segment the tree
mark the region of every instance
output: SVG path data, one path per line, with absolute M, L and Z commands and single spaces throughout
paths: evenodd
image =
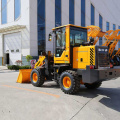
M 33 59 L 33 57 L 31 55 L 27 55 L 26 58 L 27 62 L 31 62 L 29 61 Z

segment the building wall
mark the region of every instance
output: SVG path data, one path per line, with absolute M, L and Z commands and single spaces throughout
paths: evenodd
M 29 48 L 30 44 L 29 46 L 30 42 L 30 33 L 29 35 L 30 31 L 29 18 L 29 0 L 21 0 L 21 14 L 19 18 L 15 21 L 14 18 L 14 0 L 10 0 L 7 5 L 7 24 L 2 24 L 0 25 L 0 29 L 3 28 L 4 28 L 15 25 L 24 25 L 27 27 L 24 29 L 20 30 L 22 32 L 22 55 L 25 56 L 28 54 L 30 54 L 30 48 L 29 50 L 30 46 Z M 18 30 L 13 30 L 15 31 L 10 31 L 2 33 L 0 33 L 0 43 L 3 42 L 3 35 L 6 34 L 17 32 L 20 31 Z M 2 47 L 2 52 L 0 53 L 0 57 L 3 57 L 3 49 Z M 2 44 L 1 44 L 0 45 L 0 49 L 1 47 L 3 43 Z M 0 5 L 1 7 L 1 3 L 0 1 Z M 1 19 L 0 22 L 1 24 Z
M 1 24 L 1 17 L 0 18 L 0 29 L 3 28 L 9 27 L 15 25 L 24 25 L 25 27 L 24 29 L 14 30 L 9 31 L 1 33 L 0 34 L 0 57 L 4 57 L 3 48 L 4 40 L 3 36 L 6 34 L 8 34 L 18 32 L 20 31 L 21 33 L 22 48 L 20 49 L 22 49 L 21 54 L 21 59 L 28 55 L 37 56 L 38 54 L 38 50 L 37 33 L 37 6 L 36 8 L 37 4 L 37 1 L 35 0 L 21 0 L 21 13 L 18 19 L 16 20 L 14 20 L 14 0 L 10 0 L 10 1 L 8 0 L 7 7 L 7 24 Z M 1 8 L 1 0 L 0 1 L 0 10 Z M 0 11 L 0 16 L 1 16 L 1 12 Z
M 95 25 L 98 26 L 99 26 L 99 13 L 102 16 L 103 20 L 103 31 L 106 31 L 106 22 L 109 22 L 110 24 L 110 29 L 113 29 L 113 24 L 116 24 L 116 28 L 117 30 L 119 25 L 120 27 L 120 18 L 119 13 L 120 9 L 119 7 L 120 1 L 116 0 L 117 1 L 109 0 L 85 0 L 85 25 L 88 26 L 91 24 L 91 2 L 95 9 Z M 54 6 L 55 0 L 50 0 L 52 1 L 46 0 L 46 32 L 46 41 L 48 40 L 48 33 L 49 33 L 51 28 L 55 27 L 54 24 L 54 12 L 55 14 L 54 9 L 55 11 Z M 62 10 L 61 9 L 62 15 L 62 25 L 69 24 L 69 0 L 62 0 L 61 6 Z M 75 25 L 81 26 L 81 0 L 75 0 L 75 16 L 74 14 Z M 46 50 L 48 50 L 48 48 L 52 48 L 52 42 L 46 42 L 46 46 Z M 105 40 L 103 37 L 103 42 L 104 44 Z M 98 40 L 97 45 L 99 45 L 99 41 Z M 118 49 L 118 45 L 117 44 L 116 49 Z M 52 3 L 52 8 L 51 6 Z M 50 22 L 49 20 L 50 18 Z M 52 52 L 52 49 L 51 50 Z

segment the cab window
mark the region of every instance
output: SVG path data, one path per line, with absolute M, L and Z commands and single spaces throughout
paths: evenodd
M 72 27 L 70 29 L 70 45 L 73 46 L 78 46 L 82 44 L 83 42 L 87 42 L 87 29 L 78 28 Z

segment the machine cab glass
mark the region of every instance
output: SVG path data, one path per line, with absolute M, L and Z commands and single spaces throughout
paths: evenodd
M 63 28 L 61 28 L 56 31 L 56 52 L 55 56 L 58 57 L 60 57 L 62 53 L 65 49 L 66 45 L 66 40 L 65 31 L 65 27 Z
M 70 46 L 76 47 L 80 46 L 83 42 L 87 42 L 87 30 L 85 29 L 73 27 L 70 27 Z
M 69 48 L 72 47 L 76 47 L 80 46 L 83 42 L 87 42 L 87 29 L 77 27 L 71 26 L 70 26 L 68 31 L 66 27 L 63 27 L 56 29 L 56 44 L 55 53 L 55 57 L 61 57 L 61 56 L 63 52 L 64 50 L 65 52 L 66 46 L 66 41 L 68 45 L 69 42 L 70 44 L 69 43 Z M 67 36 L 69 35 L 69 37 L 66 37 Z M 67 40 L 65 39 L 67 38 Z

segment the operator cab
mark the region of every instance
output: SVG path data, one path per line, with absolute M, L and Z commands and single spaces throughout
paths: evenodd
M 70 25 L 67 25 L 59 27 L 53 29 L 53 31 L 55 35 L 55 43 L 54 47 L 55 49 L 54 51 L 55 55 L 54 59 L 55 57 L 55 61 L 57 64 L 57 61 L 64 63 L 70 63 L 70 60 L 71 48 L 76 47 L 80 47 L 78 46 L 85 44 L 83 43 L 87 42 L 87 29 L 86 27 L 82 27 L 69 24 Z

